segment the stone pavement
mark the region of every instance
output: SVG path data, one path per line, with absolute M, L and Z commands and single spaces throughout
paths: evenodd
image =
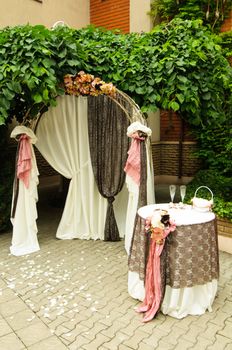
M 162 349 L 231 350 L 232 342 L 232 256 L 227 253 L 220 252 L 220 277 L 218 294 L 211 313 L 207 312 L 201 316 L 189 316 L 181 320 L 159 314 L 157 318 L 146 324 L 141 323 L 142 315 L 136 313 L 134 309 L 139 303 L 128 295 L 127 288 L 127 258 L 124 248 L 124 242 L 113 242 L 74 240 L 61 241 L 55 238 L 55 233 L 61 212 L 59 208 L 49 207 L 42 203 L 39 208 L 39 215 L 42 219 L 38 219 L 40 251 L 23 257 L 15 257 L 10 254 L 9 249 L 11 238 L 11 233 L 0 234 L 0 350 L 19 350 L 23 349 L 36 350 L 112 350 L 116 349 L 123 350 L 137 349 L 142 350 Z

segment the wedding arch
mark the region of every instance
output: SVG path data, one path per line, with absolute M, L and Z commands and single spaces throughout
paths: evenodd
M 66 95 L 57 97 L 57 106 L 49 107 L 47 111 L 39 115 L 27 125 L 26 123 L 16 126 L 10 135 L 19 142 L 16 160 L 16 171 L 12 201 L 12 219 L 13 229 L 12 244 L 10 248 L 11 253 L 16 256 L 32 253 L 40 249 L 37 237 L 37 212 L 36 203 L 38 199 L 37 186 L 39 182 L 39 177 L 33 145 L 37 147 L 41 154 L 56 171 L 70 180 L 69 188 L 62 216 L 55 236 L 60 239 L 98 239 L 116 241 L 125 237 L 125 251 L 129 252 L 138 207 L 145 204 L 154 203 L 154 181 L 150 142 L 151 130 L 146 126 L 146 121 L 139 108 L 129 96 L 118 90 L 111 84 L 107 84 L 91 75 L 80 72 L 76 76 L 67 75 L 64 80 L 66 89 Z

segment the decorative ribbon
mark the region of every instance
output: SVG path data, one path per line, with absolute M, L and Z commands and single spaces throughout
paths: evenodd
M 32 167 L 31 158 L 32 157 L 31 153 L 31 149 L 30 138 L 26 134 L 22 134 L 20 137 L 19 142 L 20 142 L 18 158 L 17 165 L 17 178 L 22 180 L 27 189 L 29 186 L 30 172 Z
M 145 290 L 145 298 L 141 306 L 137 308 L 136 312 L 146 312 L 142 322 L 147 322 L 153 319 L 156 314 L 160 308 L 161 300 L 162 297 L 161 292 L 161 285 L 160 262 L 160 257 L 164 247 L 165 239 L 169 233 L 175 231 L 175 224 L 171 224 L 171 225 L 162 230 L 162 238 L 161 236 L 161 232 L 159 228 L 157 230 L 153 235 L 150 243 L 149 256 L 146 269 Z M 157 239 L 153 238 L 157 233 Z
M 145 137 L 140 137 L 136 131 L 132 136 L 132 140 L 129 151 L 128 152 L 128 156 L 126 164 L 124 170 L 127 174 L 129 176 L 133 179 L 138 186 L 140 185 L 141 162 L 140 153 L 140 143 L 145 140 Z

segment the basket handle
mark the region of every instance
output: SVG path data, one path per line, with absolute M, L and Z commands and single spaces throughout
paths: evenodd
M 213 193 L 209 187 L 205 186 L 201 186 L 197 188 L 195 192 L 194 197 L 196 197 L 197 192 L 200 188 L 204 188 L 208 189 L 211 194 L 212 198 L 211 196 L 211 200 L 213 200 Z

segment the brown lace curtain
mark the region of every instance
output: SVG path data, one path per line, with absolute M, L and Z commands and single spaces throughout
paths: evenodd
M 104 233 L 104 239 L 107 241 L 116 241 L 120 240 L 119 233 L 113 209 L 113 202 L 116 196 L 122 189 L 125 179 L 124 167 L 126 162 L 129 143 L 127 135 L 127 128 L 129 124 L 129 121 L 126 114 L 116 102 L 109 97 L 104 95 L 101 95 L 96 97 L 90 96 L 88 98 L 88 122 L 89 140 L 90 152 L 94 176 L 100 193 L 104 197 L 108 199 L 108 205 Z

